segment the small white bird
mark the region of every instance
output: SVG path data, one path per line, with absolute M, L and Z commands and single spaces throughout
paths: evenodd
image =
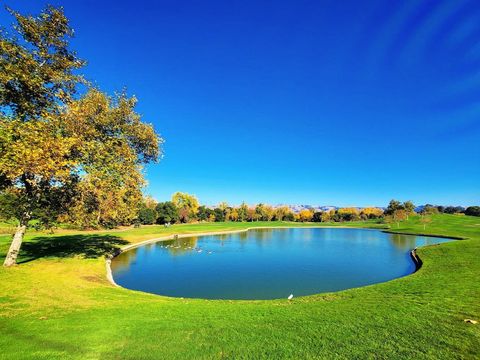
M 291 294 L 288 296 L 288 300 L 291 300 L 293 298 L 293 294 Z

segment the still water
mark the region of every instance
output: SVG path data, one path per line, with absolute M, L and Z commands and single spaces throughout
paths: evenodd
M 409 253 L 414 247 L 445 242 L 450 239 L 408 235 L 388 234 L 377 230 L 326 228 L 294 228 L 286 229 L 251 230 L 243 233 L 186 238 L 149 244 L 124 252 L 112 261 L 113 279 L 120 285 L 126 288 L 175 297 L 215 299 L 264 299 L 285 298 L 292 294 L 299 296 L 339 290 L 382 282 L 407 275 L 416 270 Z

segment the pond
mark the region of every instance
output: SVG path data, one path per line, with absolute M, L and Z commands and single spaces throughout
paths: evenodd
M 183 238 L 149 244 L 122 253 L 112 261 L 112 271 L 115 282 L 126 288 L 175 297 L 214 299 L 265 299 L 286 298 L 290 295 L 299 296 L 342 290 L 386 281 L 410 274 L 416 270 L 409 252 L 416 247 L 447 242 L 451 239 L 385 233 L 377 230 L 332 228 L 290 228 L 286 229 L 258 229 L 240 233 Z

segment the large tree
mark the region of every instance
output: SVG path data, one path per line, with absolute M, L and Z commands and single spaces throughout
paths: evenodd
M 3 213 L 18 219 L 18 225 L 4 264 L 8 266 L 15 264 L 26 229 L 30 220 L 35 219 L 45 223 L 59 217 L 83 226 L 113 225 L 127 222 L 136 216 L 138 205 L 141 201 L 141 188 L 144 183 L 141 165 L 159 159 L 161 141 L 151 125 L 143 123 L 134 110 L 136 100 L 123 94 L 110 97 L 95 89 L 90 88 L 77 71 L 85 64 L 69 48 L 69 38 L 74 34 L 61 8 L 48 7 L 38 16 L 24 16 L 16 12 L 9 10 L 16 20 L 13 33 L 0 32 L 0 185 Z M 86 85 L 81 95 L 77 90 L 81 84 Z
M 156 220 L 158 224 L 174 223 L 178 221 L 179 219 L 178 210 L 173 202 L 168 201 L 166 202 L 162 202 L 157 204 L 156 208 L 157 216 L 157 220 Z
M 397 200 L 393 199 L 389 202 L 387 209 L 386 207 L 385 211 L 385 215 L 393 215 L 394 212 L 398 210 L 402 210 L 404 209 L 401 202 Z
M 475 216 L 480 216 L 480 206 L 471 206 L 466 208 L 465 213 L 466 215 Z
M 199 203 L 197 198 L 193 195 L 187 193 L 177 192 L 172 195 L 172 203 L 177 207 L 178 211 L 179 218 L 181 222 L 186 223 L 195 219 L 197 215 L 199 207 Z

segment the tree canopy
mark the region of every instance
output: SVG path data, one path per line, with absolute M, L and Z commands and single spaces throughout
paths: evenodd
M 182 222 L 187 222 L 196 217 L 199 207 L 199 203 L 197 198 L 193 195 L 181 192 L 177 192 L 172 195 L 172 202 L 176 207 L 178 209 L 179 219 Z
M 19 227 L 4 265 L 11 265 L 15 262 L 28 221 L 35 218 L 47 224 L 57 218 L 87 227 L 106 226 L 122 223 L 135 218 L 142 195 L 141 188 L 144 184 L 142 165 L 160 159 L 162 141 L 151 125 L 142 122 L 141 118 L 134 110 L 136 99 L 123 93 L 110 96 L 90 86 L 77 71 L 86 63 L 68 48 L 73 32 L 61 8 L 47 7 L 39 16 L 24 16 L 14 11 L 9 10 L 16 20 L 12 35 L 4 29 L 0 33 L 0 188 L 2 195 L 1 205 L 5 213 L 18 220 Z M 79 93 L 80 86 L 85 88 Z
M 471 206 L 466 208 L 465 213 L 466 215 L 475 216 L 480 216 L 480 206 Z
M 158 203 L 156 206 L 157 218 L 157 223 L 159 224 L 174 223 L 178 221 L 179 219 L 178 211 L 174 203 L 170 201 L 166 201 L 168 202 L 164 202 Z

